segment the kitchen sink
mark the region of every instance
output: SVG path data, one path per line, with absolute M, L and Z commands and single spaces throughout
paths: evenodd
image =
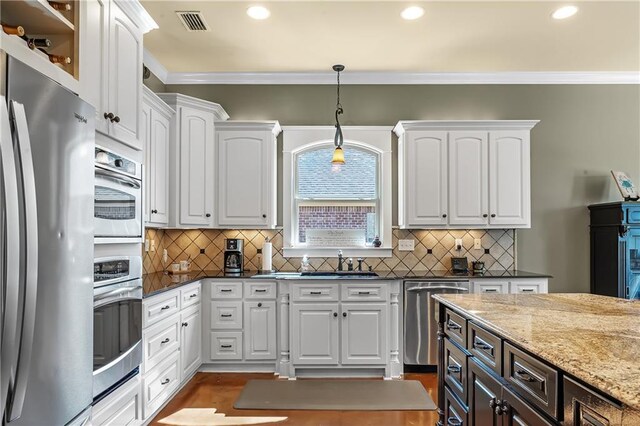
M 304 277 L 306 276 L 309 277 L 376 277 L 379 275 L 375 272 L 371 271 L 308 271 L 304 272 L 301 272 L 300 276 Z

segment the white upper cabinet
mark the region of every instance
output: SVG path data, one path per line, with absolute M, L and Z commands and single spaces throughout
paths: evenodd
M 80 67 L 81 97 L 91 103 L 96 109 L 96 130 L 109 136 L 137 150 L 143 150 L 142 94 L 143 32 L 120 8 L 115 2 L 107 0 L 89 0 L 82 3 L 82 17 L 86 20 L 80 40 Z
M 531 226 L 530 207 L 530 131 L 538 121 L 505 120 L 501 121 L 400 121 L 394 130 L 399 138 L 398 180 L 399 184 L 398 214 L 400 228 L 410 228 L 448 227 L 453 228 L 527 228 Z
M 490 133 L 489 146 L 489 191 L 491 195 L 489 209 L 489 223 L 493 225 L 520 225 L 527 226 L 530 222 L 530 164 L 529 131 L 496 131 Z
M 179 94 L 170 94 L 160 93 L 159 97 L 176 111 L 173 122 L 175 131 L 172 132 L 169 153 L 170 158 L 169 225 L 173 227 L 214 227 L 216 210 L 214 203 L 216 191 L 215 170 L 216 166 L 215 137 L 214 131 L 218 121 L 229 119 L 227 113 L 217 104 Z
M 276 144 L 277 136 L 280 132 L 279 122 L 239 122 L 227 121 L 216 125 L 218 194 L 217 203 L 217 226 L 224 228 L 275 228 L 277 219 Z
M 450 193 L 449 204 L 450 210 L 449 225 L 465 225 L 480 226 L 488 224 L 488 133 L 483 131 L 476 132 L 472 131 L 449 132 L 449 169 Z
M 425 131 L 420 130 L 411 132 L 399 139 L 399 165 L 403 166 L 399 173 L 399 192 L 402 198 L 406 198 L 406 203 L 399 207 L 399 223 L 401 227 L 414 227 L 441 225 L 447 225 L 448 201 L 448 195 L 447 132 L 441 131 Z
M 172 129 L 171 124 L 175 111 L 159 98 L 149 89 L 145 87 L 142 113 L 143 135 L 145 150 L 145 186 L 146 190 L 144 199 L 145 203 L 144 211 L 145 223 L 151 226 L 167 226 L 169 222 L 169 146 L 172 135 Z

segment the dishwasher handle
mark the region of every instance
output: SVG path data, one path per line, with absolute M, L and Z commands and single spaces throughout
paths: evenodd
M 431 287 L 417 287 L 409 288 L 405 291 L 412 292 L 430 291 L 437 290 L 455 290 L 463 292 L 469 292 L 469 288 L 450 286 L 435 286 Z

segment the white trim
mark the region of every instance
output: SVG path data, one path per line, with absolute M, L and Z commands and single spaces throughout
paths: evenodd
M 506 130 L 531 130 L 540 120 L 414 120 L 412 121 L 399 121 L 393 129 L 394 133 L 399 137 L 403 135 L 405 131 L 412 130 Z
M 156 93 L 157 96 L 171 107 L 177 111 L 178 106 L 185 106 L 209 110 L 215 114 L 215 121 L 225 121 L 229 119 L 229 116 L 221 105 L 216 103 L 193 97 L 177 93 Z
M 164 84 L 166 83 L 169 73 L 167 69 L 145 48 L 143 50 L 143 62 L 146 67 Z
M 329 248 L 325 247 L 319 248 L 291 247 L 283 247 L 283 256 L 286 258 L 292 258 L 297 257 L 302 258 L 305 254 L 309 257 L 333 258 L 337 256 L 338 250 L 342 250 L 344 258 L 352 257 L 355 258 L 359 257 L 370 258 L 387 258 L 393 256 L 393 248 L 373 248 Z
M 640 72 L 636 71 L 610 72 L 604 71 L 588 72 L 558 72 L 551 71 L 547 72 L 347 72 L 341 76 L 342 83 L 348 85 L 382 85 L 386 84 L 397 85 L 509 84 L 640 84 Z M 298 73 L 278 72 L 236 72 L 183 72 L 179 73 L 169 72 L 163 84 L 219 84 L 252 85 L 288 84 L 297 85 L 335 85 L 335 72 L 302 72 Z
M 113 0 L 134 23 L 137 27 L 141 29 L 142 33 L 145 34 L 154 29 L 158 29 L 159 27 L 155 21 L 138 0 Z

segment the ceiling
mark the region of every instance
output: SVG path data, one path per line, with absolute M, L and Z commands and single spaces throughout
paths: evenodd
M 144 46 L 170 73 L 307 72 L 331 71 L 331 64 L 344 63 L 348 71 L 409 72 L 489 72 L 640 71 L 640 0 L 622 2 L 608 1 L 578 1 L 579 13 L 563 21 L 551 19 L 550 14 L 565 2 L 554 1 L 500 1 L 496 2 L 466 1 L 407 2 L 403 1 L 264 1 L 257 3 L 270 8 L 271 17 L 258 22 L 246 16 L 246 9 L 255 3 L 243 1 L 158 1 L 142 0 L 143 5 L 160 27 L 144 35 Z M 206 32 L 187 32 L 174 12 L 186 10 L 201 11 L 212 31 Z M 401 20 L 400 13 L 406 6 L 418 4 L 425 9 L 425 16 L 413 21 Z

